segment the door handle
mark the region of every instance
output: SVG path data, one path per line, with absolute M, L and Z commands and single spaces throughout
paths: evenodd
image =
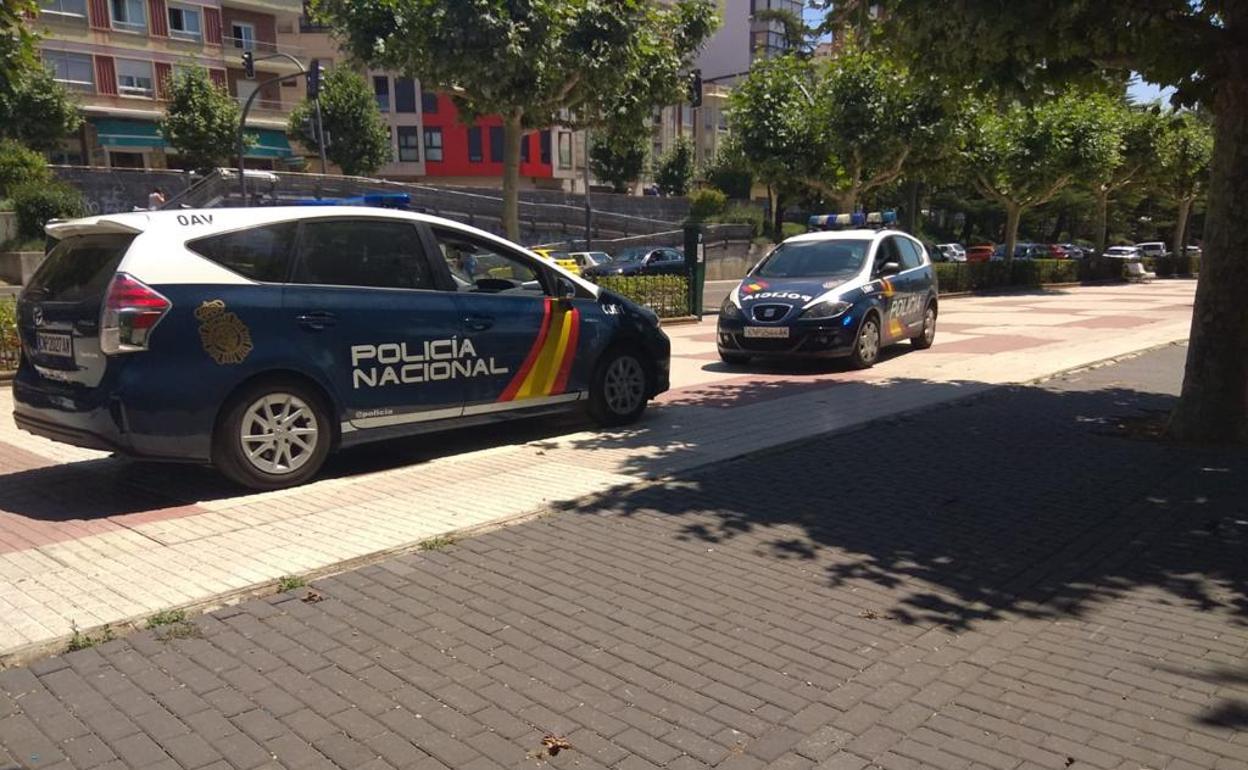
M 491 317 L 471 315 L 464 318 L 464 323 L 468 330 L 476 332 L 485 331 L 491 328 L 495 320 Z
M 332 313 L 324 311 L 313 311 L 296 316 L 296 320 L 301 327 L 307 330 L 315 331 L 319 331 L 336 324 L 337 320 L 337 316 Z

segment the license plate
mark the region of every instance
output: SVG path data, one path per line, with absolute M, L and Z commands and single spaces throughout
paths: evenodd
M 784 326 L 774 327 L 766 327 L 746 326 L 744 329 L 744 336 L 748 338 L 789 338 L 789 328 Z
M 58 356 L 72 357 L 72 348 L 71 337 L 66 334 L 58 334 L 37 332 L 36 346 L 39 353 Z

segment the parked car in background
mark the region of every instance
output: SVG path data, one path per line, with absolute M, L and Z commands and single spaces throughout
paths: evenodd
M 938 261 L 955 262 L 963 262 L 967 261 L 967 250 L 959 243 L 936 244 L 935 251 L 928 250 L 934 260 Z
M 1198 258 L 1202 256 L 1202 249 L 1198 246 L 1190 245 L 1185 247 L 1185 252 L 1186 256 Z
M 1122 259 L 1132 261 L 1138 261 L 1142 255 L 1136 246 L 1121 245 L 1109 247 L 1104 254 L 1105 258 Z
M 1073 243 L 1058 244 L 1066 251 L 1068 258 L 1073 259 L 1082 259 L 1091 255 L 1091 250 Z
M 1042 248 L 1048 249 L 1048 258 L 1053 259 L 1070 259 L 1070 254 L 1064 246 L 1060 244 L 1048 244 Z
M 611 258 L 607 252 L 599 251 L 576 251 L 566 253 L 566 258 L 576 263 L 577 271 L 583 271 L 588 268 L 609 262 Z
M 966 261 L 971 263 L 978 262 L 985 262 L 990 261 L 995 248 L 991 245 L 975 245 L 966 248 Z
M 1165 242 L 1142 242 L 1135 245 L 1141 256 L 1157 258 L 1168 256 L 1168 251 Z
M 1045 258 L 1049 258 L 1049 252 L 1047 247 L 1042 245 L 1028 242 L 1022 242 L 1015 245 L 1013 258 L 1016 260 L 1028 260 Z M 1004 245 L 1000 245 L 993 250 L 991 257 L 992 261 L 1000 261 L 1004 259 Z
M 613 256 L 610 261 L 585 269 L 582 273 L 585 277 L 590 278 L 617 275 L 627 276 L 644 275 L 682 275 L 685 271 L 684 256 L 680 250 L 670 247 L 633 247 L 624 250 Z

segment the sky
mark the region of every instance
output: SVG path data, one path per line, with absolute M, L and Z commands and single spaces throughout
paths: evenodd
M 1133 100 L 1139 103 L 1149 103 L 1160 100 L 1166 105 L 1173 92 L 1172 88 L 1159 86 L 1144 81 L 1137 76 L 1133 80 L 1129 88 L 1129 93 Z

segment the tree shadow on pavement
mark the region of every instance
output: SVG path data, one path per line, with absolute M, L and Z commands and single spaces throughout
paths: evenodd
M 1078 618 L 1137 589 L 1161 590 L 1166 603 L 1248 624 L 1248 568 L 1243 557 L 1248 541 L 1248 450 L 1189 448 L 1125 438 L 1117 427 L 1122 419 L 1169 408 L 1170 396 L 1116 387 L 1077 390 L 1043 387 L 1020 387 L 814 440 L 796 447 L 680 476 L 672 483 L 597 498 L 571 507 L 578 512 L 653 513 L 681 517 L 680 538 L 714 545 L 740 541 L 763 558 L 804 561 L 823 572 L 830 587 L 881 587 L 896 599 L 879 611 L 903 623 L 935 625 L 958 631 L 1004 617 Z M 617 446 L 609 437 L 578 441 L 580 449 Z M 680 459 L 673 449 L 646 461 L 658 465 Z M 750 447 L 750 433 L 738 435 L 742 452 Z

